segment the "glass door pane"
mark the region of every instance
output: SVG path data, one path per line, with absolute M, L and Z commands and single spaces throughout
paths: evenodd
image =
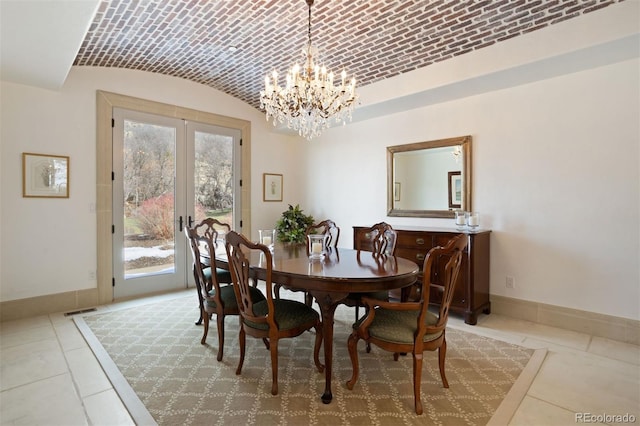
M 241 232 L 241 196 L 240 179 L 241 173 L 240 160 L 241 130 L 190 122 L 187 125 L 187 142 L 188 150 L 187 175 L 192 176 L 193 185 L 187 188 L 187 204 L 189 208 L 188 218 L 191 225 L 198 223 L 208 217 L 214 218 L 223 223 L 229 224 L 233 230 Z M 189 285 L 195 285 L 193 277 L 189 276 Z
M 186 267 L 185 238 L 179 225 L 179 218 L 184 216 L 184 176 L 184 167 L 180 168 L 180 162 L 184 157 L 184 122 L 179 120 L 122 110 L 115 113 L 114 142 L 114 275 L 115 283 L 114 296 L 118 298 L 172 289 L 184 288 L 186 284 Z
M 199 223 L 203 218 L 212 217 L 224 223 L 233 224 L 233 137 L 219 134 L 196 131 L 195 136 L 194 188 L 195 198 L 195 220 Z
M 175 244 L 175 151 L 176 129 L 169 127 L 133 121 L 125 119 L 124 126 L 124 228 L 124 272 L 125 280 L 143 275 L 173 273 L 175 266 L 174 248 Z

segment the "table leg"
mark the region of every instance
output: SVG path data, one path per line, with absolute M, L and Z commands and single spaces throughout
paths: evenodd
M 316 292 L 310 291 L 316 300 L 320 308 L 322 318 L 323 326 L 324 361 L 325 367 L 325 389 L 321 399 L 323 403 L 328 404 L 332 401 L 332 390 L 331 386 L 332 374 L 332 356 L 333 342 L 334 320 L 335 311 L 339 302 L 347 297 L 348 293 L 336 293 Z

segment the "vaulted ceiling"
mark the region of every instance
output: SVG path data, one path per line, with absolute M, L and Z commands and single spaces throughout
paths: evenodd
M 263 87 L 265 75 L 275 69 L 282 75 L 300 58 L 301 49 L 306 45 L 308 32 L 308 6 L 304 0 L 101 0 L 90 23 L 77 22 L 84 36 L 75 57 L 73 65 L 129 68 L 180 77 L 218 89 L 259 108 L 259 92 Z M 362 86 L 386 79 L 470 52 L 598 10 L 623 0 L 315 0 L 312 10 L 311 35 L 325 65 L 338 75 L 343 68 Z

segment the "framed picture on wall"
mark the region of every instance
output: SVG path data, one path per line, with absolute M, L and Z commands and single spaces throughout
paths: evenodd
M 263 201 L 282 201 L 283 187 L 283 174 L 275 174 L 263 173 Z
M 22 169 L 23 197 L 58 198 L 69 198 L 69 156 L 64 156 L 29 153 L 22 153 Z
M 450 209 L 457 208 L 461 208 L 462 192 L 462 180 L 460 171 L 449 171 L 448 174 L 448 204 Z

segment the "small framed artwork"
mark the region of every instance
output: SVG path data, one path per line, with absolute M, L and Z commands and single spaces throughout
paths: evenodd
M 401 186 L 400 182 L 395 182 L 394 185 L 394 201 L 400 201 L 400 196 Z
M 275 174 L 263 173 L 263 201 L 282 201 L 283 197 L 283 174 Z
M 462 194 L 462 186 L 461 171 L 449 171 L 448 174 L 448 204 L 450 209 L 457 208 L 461 208 Z
M 64 156 L 29 153 L 22 153 L 23 177 L 23 197 L 58 198 L 69 198 L 69 156 Z

